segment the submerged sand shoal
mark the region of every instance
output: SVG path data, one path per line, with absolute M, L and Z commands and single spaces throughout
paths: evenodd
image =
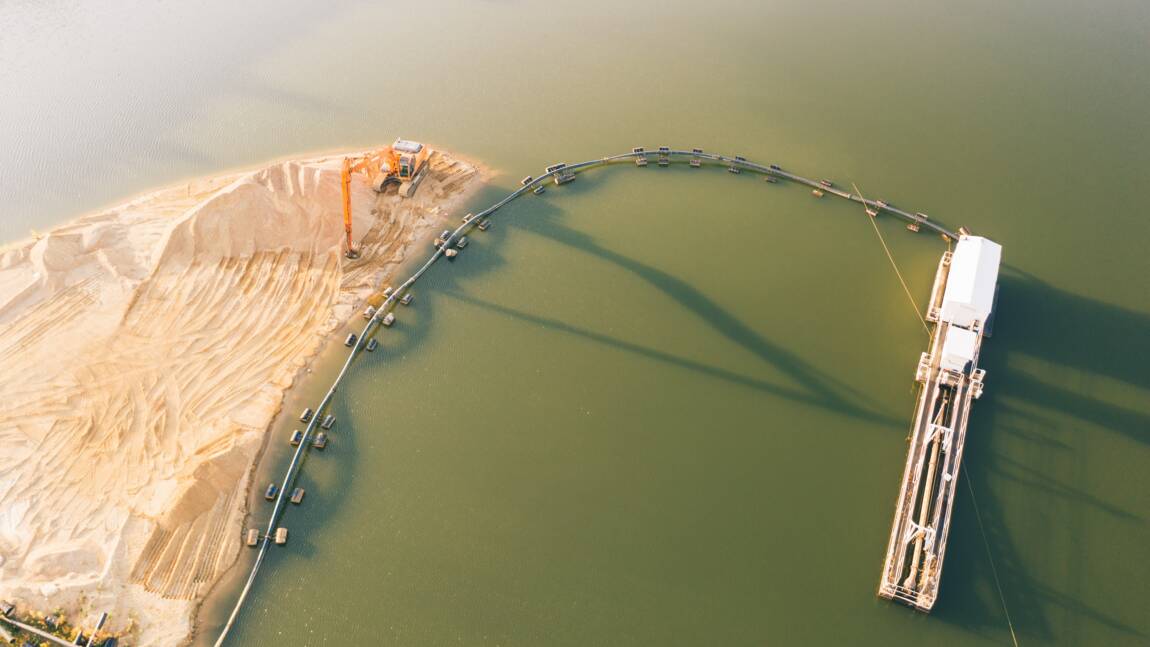
M 441 152 L 432 157 L 430 172 L 413 199 L 374 193 L 361 176 L 353 182 L 354 227 L 364 254 L 357 262 L 344 259 L 338 156 L 278 163 L 261 169 L 179 184 L 60 226 L 43 236 L 0 248 L 0 546 L 0 597 L 39 609 L 64 608 L 76 615 L 107 610 L 120 626 L 133 622 L 136 645 L 176 645 L 189 636 L 195 604 L 238 556 L 250 469 L 287 389 L 337 326 L 341 326 L 415 249 L 481 181 L 477 167 Z

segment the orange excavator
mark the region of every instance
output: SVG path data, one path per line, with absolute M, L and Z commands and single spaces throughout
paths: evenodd
M 424 177 L 431 151 L 421 143 L 401 139 L 397 139 L 392 146 L 357 157 L 345 157 L 342 164 L 341 181 L 344 223 L 347 241 L 346 257 L 355 259 L 359 255 L 353 244 L 350 182 L 352 173 L 362 172 L 367 174 L 372 188 L 381 194 L 389 183 L 399 182 L 399 195 L 404 198 L 411 197 Z

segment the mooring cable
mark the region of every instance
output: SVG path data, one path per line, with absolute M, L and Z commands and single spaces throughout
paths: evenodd
M 991 568 L 992 574 L 997 592 L 999 596 L 1011 636 L 1014 647 L 1019 647 L 1019 643 L 1006 602 L 1004 594 L 986 534 L 970 477 L 966 472 L 962 472 L 970 494 L 980 532 Z
M 1006 626 L 1010 631 L 1010 637 L 1015 647 L 1019 647 L 1018 634 L 1014 632 L 1014 624 L 1011 620 L 1010 609 L 1006 609 L 1006 596 L 1003 592 L 1002 581 L 998 579 L 998 570 L 995 566 L 995 557 L 990 551 L 990 542 L 987 538 L 986 528 L 982 524 L 982 515 L 979 510 L 979 504 L 974 495 L 974 487 L 971 483 L 971 478 L 963 471 L 966 482 L 966 488 L 971 494 L 971 502 L 974 507 L 974 517 L 979 523 L 979 533 L 982 537 L 982 545 L 987 551 L 987 559 L 990 563 L 990 572 L 995 580 L 995 589 L 998 593 L 998 601 L 1003 607 L 1003 613 L 1006 617 Z M 890 267 L 894 269 L 899 283 L 903 285 L 903 291 L 911 302 L 911 306 L 922 324 L 922 329 L 930 338 L 930 329 L 911 293 L 910 288 L 906 286 L 906 282 L 895 261 L 895 256 L 891 254 L 886 239 L 882 238 L 882 233 L 873 218 L 868 218 L 875 233 L 882 245 L 883 252 L 887 252 L 887 258 L 890 262 Z M 859 191 L 858 185 L 850 183 L 859 198 L 863 198 L 863 192 Z M 946 251 L 950 252 L 950 238 L 946 242 Z
M 868 217 L 869 220 L 879 240 L 894 271 L 900 282 L 907 297 L 923 327 L 924 333 L 930 338 L 930 330 L 925 319 L 918 307 L 894 259 L 892 254 L 874 220 L 874 217 Z M 852 186 L 856 194 L 863 197 L 856 184 L 852 182 Z M 863 203 L 865 206 L 865 197 Z

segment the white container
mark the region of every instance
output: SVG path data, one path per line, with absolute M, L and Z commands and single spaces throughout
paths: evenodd
M 985 324 L 992 310 L 1001 257 L 1001 246 L 985 238 L 962 235 L 955 249 L 940 310 L 939 319 L 964 328 L 971 328 L 977 320 Z

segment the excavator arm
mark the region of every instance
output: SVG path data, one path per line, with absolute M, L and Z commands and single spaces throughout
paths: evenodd
M 346 236 L 346 256 L 349 258 L 355 258 L 358 254 L 353 246 L 350 184 L 352 168 L 352 162 L 350 158 L 344 158 L 342 164 L 341 177 L 342 200 L 344 224 Z

